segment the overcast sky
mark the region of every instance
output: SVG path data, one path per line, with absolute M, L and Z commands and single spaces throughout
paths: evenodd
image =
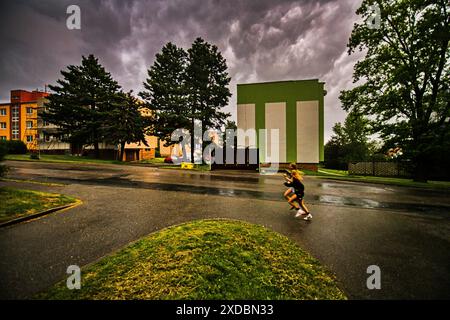
M 8 101 L 10 89 L 43 89 L 45 84 L 53 84 L 60 76 L 60 71 L 70 64 L 79 64 L 83 55 L 94 54 L 125 90 L 141 91 L 148 67 L 153 63 L 156 53 L 169 41 L 186 48 L 199 36 L 212 43 L 217 45 L 226 59 L 232 79 L 230 89 L 233 95 L 226 110 L 236 120 L 236 83 L 317 78 L 326 83 L 327 95 L 325 99 L 325 140 L 329 139 L 334 123 L 345 120 L 345 112 L 341 110 L 338 98 L 340 90 L 351 88 L 353 66 L 362 54 L 348 56 L 346 46 L 354 23 L 358 18 L 354 13 L 362 1 L 358 0 L 303 0 L 297 1 L 281 0 L 170 0 L 134 1 L 120 0 L 100 1 L 56 0 L 52 1 L 38 0 L 0 0 L 0 42 L 2 46 L 0 56 L 0 101 Z M 67 15 L 66 10 L 70 4 L 80 5 L 81 13 L 81 30 L 69 30 L 66 26 Z

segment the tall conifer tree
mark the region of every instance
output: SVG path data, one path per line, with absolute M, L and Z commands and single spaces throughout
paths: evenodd
M 57 125 L 59 133 L 66 141 L 80 145 L 93 145 L 95 150 L 96 157 L 99 157 L 99 143 L 104 141 L 104 126 L 106 118 L 113 108 L 113 104 L 121 87 L 118 84 L 92 54 L 87 57 L 82 57 L 81 65 L 69 65 L 66 70 L 61 71 L 63 78 L 57 80 L 57 85 L 50 85 L 49 88 L 54 92 L 48 97 L 49 102 L 46 104 L 47 110 L 43 115 L 43 119 L 53 124 Z

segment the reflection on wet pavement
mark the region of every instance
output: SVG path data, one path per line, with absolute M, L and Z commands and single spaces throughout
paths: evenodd
M 151 182 L 138 181 L 125 178 L 122 174 L 112 177 L 96 179 L 73 179 L 69 178 L 53 177 L 52 181 L 59 182 L 85 184 L 88 185 L 99 185 L 137 188 L 173 192 L 182 192 L 207 195 L 229 197 L 237 197 L 251 199 L 275 201 L 285 201 L 281 192 L 268 191 L 263 189 L 257 190 L 253 190 L 233 188 L 221 188 L 209 186 Z M 357 207 L 365 209 L 387 209 L 418 213 L 432 213 L 450 218 L 450 206 L 440 205 L 431 205 L 411 203 L 387 202 L 382 202 L 364 198 L 356 197 L 349 197 L 325 194 L 317 195 L 309 194 L 304 198 L 308 203 L 315 204 L 321 204 L 337 206 L 346 206 Z
M 351 184 L 339 183 L 335 183 L 323 182 L 318 184 L 318 187 L 324 189 L 324 190 L 329 189 L 334 189 L 332 188 L 339 189 L 351 189 L 355 188 L 355 185 Z M 358 185 L 357 187 L 361 192 L 374 193 L 385 193 L 391 191 L 393 189 L 389 189 L 383 186 L 384 187 L 376 187 L 372 186 Z
M 281 177 L 273 176 L 249 175 L 204 174 L 193 172 L 186 172 L 159 170 L 142 170 L 142 168 L 114 168 L 62 166 L 54 166 L 49 170 L 44 167 L 39 170 L 34 170 L 30 168 L 14 168 L 13 174 L 20 178 L 42 180 L 54 182 L 93 185 L 113 186 L 125 188 L 136 188 L 172 192 L 180 192 L 227 197 L 235 197 L 251 199 L 275 201 L 285 201 L 282 195 L 283 189 Z M 311 179 L 307 185 L 307 190 L 305 199 L 308 203 L 335 206 L 347 206 L 365 209 L 385 209 L 425 214 L 436 213 L 440 216 L 450 217 L 450 206 L 445 202 L 437 204 L 423 203 L 415 199 L 411 199 L 404 196 L 423 196 L 423 190 L 402 190 L 403 202 L 391 196 L 399 191 L 385 186 L 375 186 L 343 182 L 332 182 L 324 181 L 317 183 Z M 436 191 L 427 191 L 427 195 L 440 194 Z M 442 192 L 439 197 L 442 199 Z
M 320 195 L 315 197 L 319 202 L 324 203 L 339 205 L 348 205 L 355 206 L 363 208 L 378 208 L 383 207 L 380 202 L 369 199 L 355 198 L 343 197 L 339 196 L 327 195 Z
M 431 213 L 436 214 L 450 218 L 450 206 L 438 205 L 429 205 L 413 203 L 387 202 L 381 202 L 375 201 L 371 199 L 357 198 L 336 196 L 332 195 L 317 195 L 313 198 L 318 202 L 324 204 L 330 204 L 338 206 L 349 206 L 370 209 L 386 209 L 395 210 L 418 213 L 424 213 L 428 214 Z

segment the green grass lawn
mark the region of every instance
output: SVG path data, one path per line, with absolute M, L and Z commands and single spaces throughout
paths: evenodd
M 318 172 L 323 174 L 339 176 L 348 176 L 348 171 L 346 170 L 339 170 L 333 169 L 319 168 Z
M 352 181 L 359 182 L 363 182 L 381 184 L 394 185 L 401 186 L 422 188 L 447 190 L 450 189 L 450 181 L 429 181 L 425 183 L 420 182 L 416 182 L 411 179 L 401 178 L 380 177 L 366 176 L 353 176 L 351 175 L 346 177 L 329 177 L 332 179 Z
M 0 210 L 0 223 L 49 209 L 72 203 L 76 203 L 77 199 L 64 195 L 40 192 L 6 187 L 0 187 L 0 197 L 1 201 Z
M 182 169 L 181 166 L 181 165 L 170 164 L 159 168 L 164 169 L 175 169 L 179 170 L 196 171 L 211 171 L 210 168 L 210 166 L 206 164 L 195 164 L 193 169 Z
M 127 163 L 115 160 L 109 160 L 97 159 L 89 157 L 83 156 L 61 155 L 51 155 L 41 154 L 40 159 L 31 159 L 29 154 L 10 154 L 5 156 L 5 160 L 27 161 L 42 162 L 65 163 L 83 163 L 90 164 L 88 163 L 95 164 L 125 164 Z
M 348 171 L 340 170 L 329 169 L 319 168 L 318 172 L 306 170 L 303 170 L 307 176 L 317 176 L 336 180 L 340 180 L 358 182 L 372 183 L 381 184 L 402 186 L 423 188 L 436 189 L 450 189 L 450 181 L 429 181 L 426 183 L 419 182 L 415 182 L 411 179 L 404 178 L 390 177 L 361 176 L 355 175 L 349 175 Z
M 165 158 L 163 157 L 156 157 L 152 159 L 147 159 L 141 160 L 137 163 L 152 164 L 164 164 L 164 162 Z
M 65 279 L 35 298 L 42 299 L 226 299 L 346 299 L 345 295 L 338 287 L 334 276 L 316 260 L 287 238 L 261 226 L 230 220 L 199 220 L 158 231 L 95 263 L 82 269 L 81 290 L 68 290 Z

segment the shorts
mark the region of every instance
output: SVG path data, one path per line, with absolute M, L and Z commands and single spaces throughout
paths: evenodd
M 289 193 L 295 193 L 295 189 L 292 187 L 291 186 L 288 190 L 291 192 Z
M 296 195 L 298 200 L 303 200 L 304 196 L 304 192 L 297 192 L 299 191 L 295 192 Z

